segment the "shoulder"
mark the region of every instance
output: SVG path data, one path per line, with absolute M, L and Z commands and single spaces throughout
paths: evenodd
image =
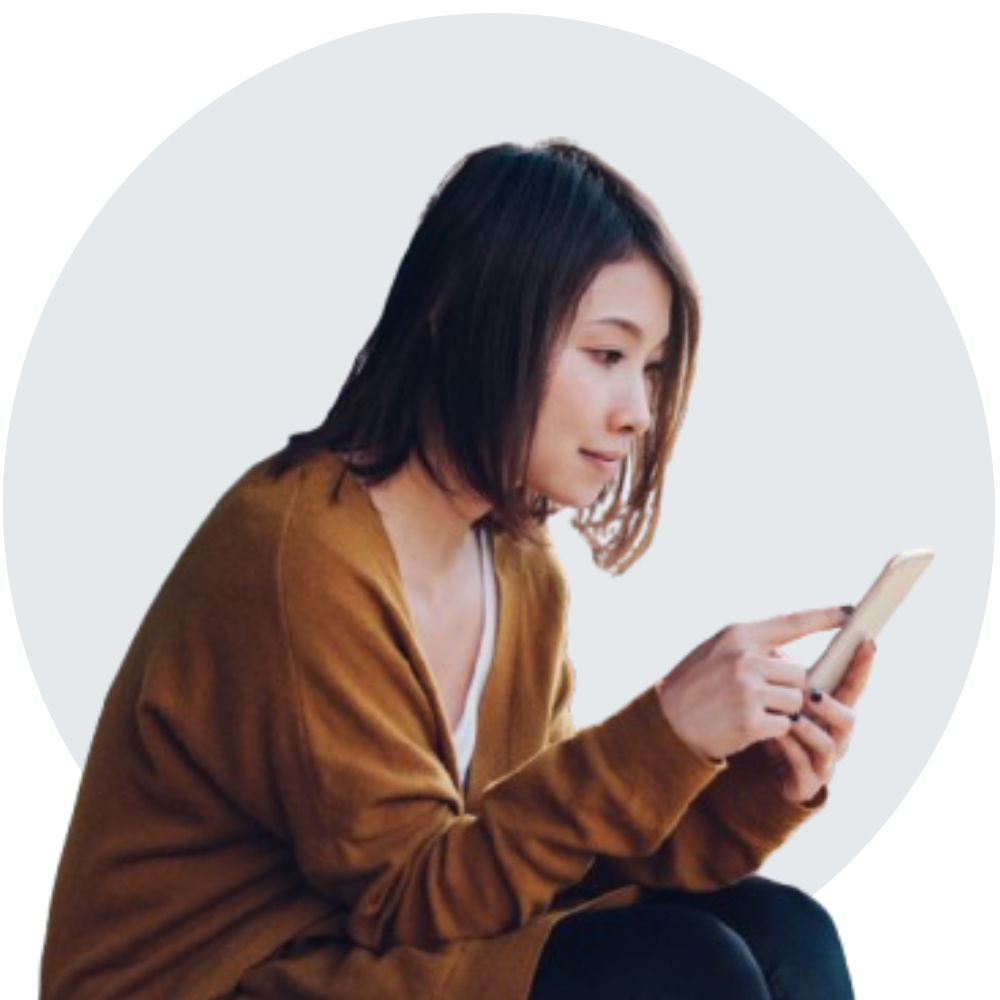
M 189 542 L 172 573 L 167 588 L 171 604 L 180 599 L 190 612 L 193 599 L 199 607 L 207 601 L 216 611 L 221 602 L 230 609 L 281 599 L 283 591 L 295 591 L 320 577 L 333 593 L 350 579 L 368 578 L 383 587 L 391 577 L 392 558 L 380 541 L 376 514 L 355 482 L 345 475 L 344 465 L 332 453 L 318 457 L 275 478 L 269 457 L 250 468 L 222 495 Z
M 177 691 L 226 689 L 229 699 L 287 704 L 291 669 L 300 672 L 300 657 L 322 667 L 338 650 L 351 650 L 350 660 L 360 659 L 360 650 L 387 657 L 395 655 L 389 639 L 402 633 L 406 621 L 391 567 L 379 543 L 374 508 L 369 514 L 346 480 L 336 492 L 341 463 L 330 454 L 275 478 L 268 458 L 249 469 L 222 495 L 191 539 L 149 610 L 134 648 L 134 657 L 143 664 L 145 700 L 178 702 Z M 191 709 L 181 706 L 176 711 L 187 716 Z
M 323 453 L 277 477 L 273 474 L 269 457 L 247 471 L 219 501 L 206 524 L 214 522 L 232 537 L 233 544 L 240 541 L 274 550 L 283 568 L 307 567 L 317 561 L 330 565 L 384 568 L 387 555 L 376 512 L 364 492 L 339 458 L 331 453 Z
M 326 451 L 275 479 L 270 470 L 269 459 L 252 469 L 237 492 L 236 506 L 242 509 L 241 519 L 259 519 L 266 524 L 267 546 L 273 548 L 274 583 L 286 613 L 301 626 L 312 619 L 336 611 L 379 614 L 378 609 L 404 607 L 393 551 L 378 514 L 364 489 L 339 457 Z
M 285 540 L 318 546 L 327 555 L 337 554 L 341 560 L 364 564 L 384 557 L 383 546 L 384 539 L 379 517 L 366 492 L 339 456 L 324 451 L 285 475 L 295 478 L 295 496 L 286 508 Z

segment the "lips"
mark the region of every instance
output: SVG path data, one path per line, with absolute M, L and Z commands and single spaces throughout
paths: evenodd
M 620 453 L 610 452 L 595 452 L 581 449 L 580 453 L 589 465 L 600 473 L 603 479 L 613 478 L 618 472 L 623 457 Z

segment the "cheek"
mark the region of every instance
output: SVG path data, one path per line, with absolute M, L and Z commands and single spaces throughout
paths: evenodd
M 529 467 L 532 471 L 543 476 L 562 463 L 568 449 L 572 448 L 579 437 L 576 415 L 578 411 L 570 398 L 557 392 L 552 392 L 547 397 L 540 413 L 532 446 Z
M 540 418 L 535 439 L 535 449 L 540 458 L 547 459 L 562 453 L 577 435 L 574 417 L 574 408 L 569 401 L 560 397 L 552 397 Z
M 585 357 L 564 363 L 553 376 L 543 407 L 550 425 L 567 428 L 580 423 L 586 414 L 586 409 L 599 401 L 602 386 L 597 367 Z

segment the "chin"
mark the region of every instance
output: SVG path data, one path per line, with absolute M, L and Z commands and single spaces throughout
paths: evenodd
M 541 487 L 536 490 L 547 498 L 550 502 L 560 508 L 568 508 L 580 509 L 588 507 L 595 503 L 603 493 L 603 489 L 596 489 L 592 486 L 588 487 L 579 487 L 574 489 L 563 484 L 558 484 L 549 488 Z
M 559 468 L 537 469 L 535 475 L 527 477 L 527 485 L 530 490 L 545 497 L 553 504 L 560 508 L 584 509 L 591 506 L 612 490 L 619 474 L 611 476 L 594 475 L 593 472 L 574 463 Z

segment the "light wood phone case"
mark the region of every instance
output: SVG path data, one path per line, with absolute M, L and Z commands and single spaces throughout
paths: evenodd
M 835 632 L 809 669 L 809 685 L 830 692 L 838 685 L 858 647 L 868 639 L 877 639 L 905 602 L 937 557 L 937 550 L 929 545 L 918 545 L 908 549 L 902 549 L 889 557 L 856 604 L 850 618 Z

